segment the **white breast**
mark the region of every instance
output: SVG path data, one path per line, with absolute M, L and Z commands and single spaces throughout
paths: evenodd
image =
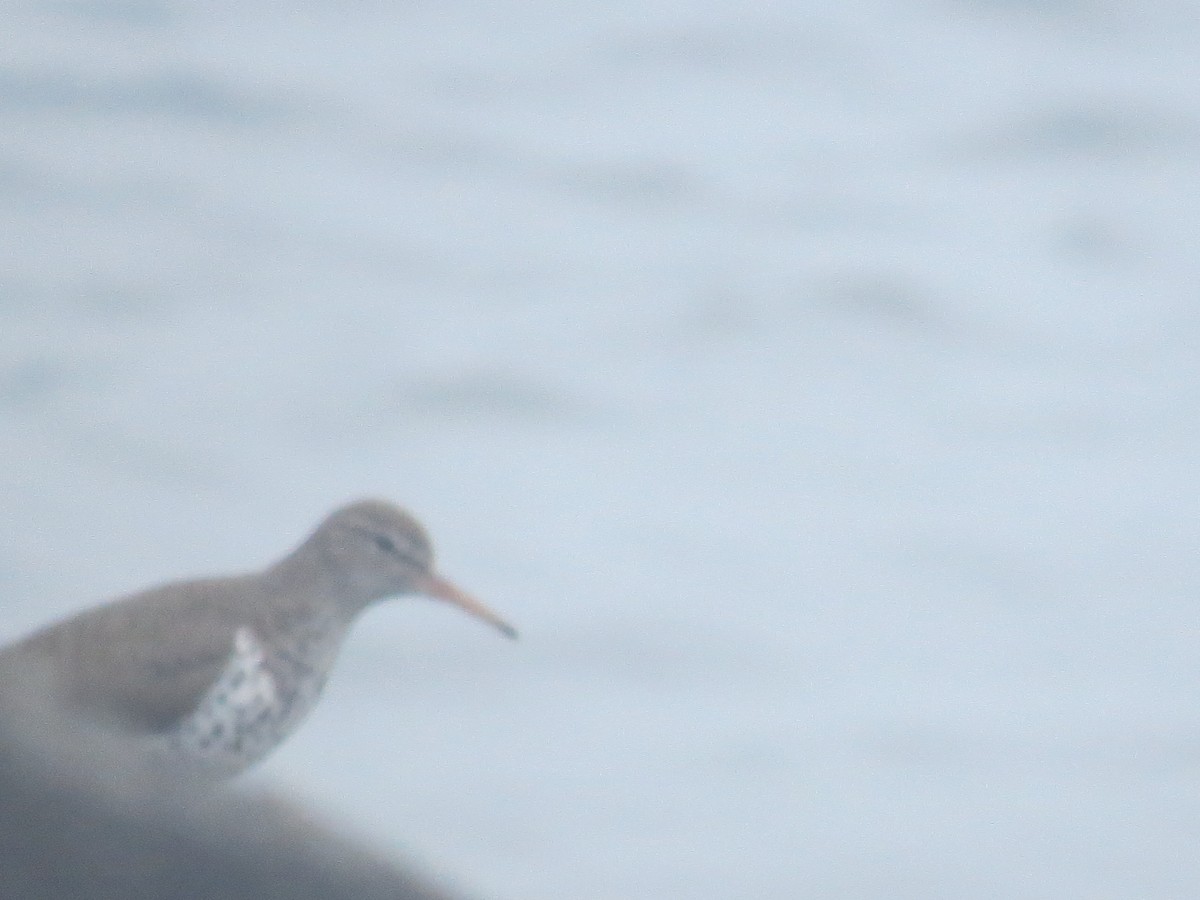
M 343 626 L 327 621 L 306 623 L 269 648 L 250 627 L 242 627 L 236 631 L 230 656 L 219 677 L 205 693 L 193 712 L 183 719 L 169 739 L 173 750 L 215 775 L 231 776 L 262 758 L 290 734 L 310 712 L 320 694 L 345 630 Z

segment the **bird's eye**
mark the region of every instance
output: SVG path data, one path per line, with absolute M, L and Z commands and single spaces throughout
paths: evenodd
M 377 547 L 382 551 L 391 553 L 396 551 L 396 547 L 393 541 L 387 535 L 375 535 L 374 540 Z

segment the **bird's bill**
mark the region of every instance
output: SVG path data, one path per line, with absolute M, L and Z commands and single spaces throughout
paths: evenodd
M 421 591 L 431 597 L 445 601 L 455 605 L 474 616 L 492 625 L 509 638 L 517 638 L 516 629 L 487 607 L 440 576 L 432 573 L 425 577 L 421 585 Z

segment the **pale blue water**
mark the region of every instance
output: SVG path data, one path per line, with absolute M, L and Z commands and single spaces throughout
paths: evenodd
M 1200 351 L 1200 24 L 1194 4 L 915 2 L 836 4 L 357 4 L 9 3 L 0 37 L 0 497 L 0 639 L 100 598 L 165 578 L 255 566 L 283 552 L 337 502 L 368 492 L 406 503 L 431 526 L 445 571 L 523 628 L 518 645 L 447 609 L 411 600 L 373 611 L 352 635 L 325 702 L 258 777 L 299 791 L 355 829 L 496 900 L 851 897 L 1190 897 L 1200 877 L 1200 502 Z

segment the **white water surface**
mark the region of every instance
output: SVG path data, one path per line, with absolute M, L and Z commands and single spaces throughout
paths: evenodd
M 430 525 L 444 570 L 522 628 L 515 645 L 448 609 L 412 599 L 373 609 L 355 629 L 318 711 L 255 778 L 298 792 L 352 828 L 493 900 L 791 898 L 1179 898 L 1200 885 L 1200 24 L 1194 2 L 850 0 L 844 3 L 217 3 L 12 0 L 0 41 L 0 640 L 105 597 L 169 578 L 250 568 L 282 554 L 338 502 L 369 493 L 405 503 Z

